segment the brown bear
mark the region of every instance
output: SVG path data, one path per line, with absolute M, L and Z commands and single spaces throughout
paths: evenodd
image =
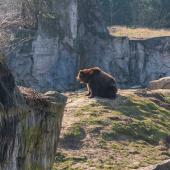
M 116 98 L 116 94 L 118 90 L 116 84 L 115 78 L 109 74 L 103 71 L 100 68 L 96 67 L 92 67 L 94 68 L 84 69 L 79 71 L 77 78 L 80 82 L 80 83 L 84 83 L 87 84 L 88 94 L 86 94 L 90 97 L 88 98 L 92 98 L 96 96 L 104 98 Z

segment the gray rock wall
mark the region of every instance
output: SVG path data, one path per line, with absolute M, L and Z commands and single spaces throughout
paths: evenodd
M 18 89 L 15 85 L 14 79 L 12 75 L 6 67 L 2 64 L 0 64 L 0 137 L 1 141 L 0 150 L 0 170 L 51 170 L 52 164 L 54 159 L 58 141 L 60 132 L 63 113 L 66 102 L 66 97 L 56 92 L 49 92 L 44 95 L 36 92 L 30 89 L 25 88 L 21 87 Z
M 170 75 L 170 38 L 168 37 L 157 38 L 146 40 L 130 40 L 127 38 L 117 38 L 111 37 L 106 40 L 102 40 L 98 39 L 96 43 L 92 41 L 88 43 L 89 39 L 87 39 L 88 48 L 85 61 L 87 61 L 86 65 L 91 66 L 98 65 L 106 71 L 110 73 L 115 76 L 118 82 L 121 87 L 126 87 L 135 85 L 139 85 L 146 86 L 150 80 L 158 79 L 158 78 Z
M 73 89 L 75 88 L 76 76 L 78 68 L 78 61 L 79 61 L 76 49 L 77 27 L 77 0 L 68 1 L 70 0 L 66 0 L 64 1 L 51 1 L 51 2 L 45 12 L 39 13 L 38 18 L 38 27 L 33 38 L 29 41 L 20 46 L 22 47 L 17 49 L 17 50 L 10 54 L 8 58 L 8 64 L 10 68 L 13 72 L 16 77 L 18 84 L 26 86 L 31 87 L 40 91 L 53 90 L 62 90 Z
M 40 91 L 55 90 L 63 91 L 70 90 L 80 87 L 75 78 L 77 73 L 80 68 L 95 66 L 100 66 L 101 68 L 115 76 L 120 87 L 127 87 L 135 85 L 139 85 L 146 86 L 150 80 L 157 79 L 161 77 L 170 75 L 170 38 L 168 37 L 157 38 L 146 40 L 130 40 L 125 37 L 115 38 L 117 37 L 111 37 L 107 31 L 107 26 L 105 15 L 106 6 L 104 6 L 104 1 L 100 0 L 66 0 L 60 1 L 49 0 L 45 9 L 41 5 L 37 17 L 37 27 L 31 40 L 24 43 L 18 48 L 8 55 L 8 64 L 16 78 L 18 84 L 34 88 Z

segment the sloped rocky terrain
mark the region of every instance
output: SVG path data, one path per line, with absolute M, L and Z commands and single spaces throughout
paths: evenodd
M 65 112 L 59 148 L 57 153 L 56 162 L 53 169 L 56 170 L 70 169 L 79 170 L 101 170 L 130 170 L 146 168 L 150 170 L 157 166 L 149 166 L 152 165 L 160 164 L 164 161 L 170 159 L 170 140 L 169 142 L 170 134 L 170 90 L 157 90 L 149 91 L 145 90 L 120 90 L 116 100 L 103 99 L 99 98 L 89 99 L 83 95 L 86 93 L 82 91 L 70 93 L 65 93 L 68 97 L 68 101 Z M 161 166 L 160 170 L 164 170 L 163 166 Z

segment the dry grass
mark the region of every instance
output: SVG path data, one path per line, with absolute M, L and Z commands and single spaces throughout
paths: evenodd
M 157 29 L 141 28 L 133 28 L 117 26 L 113 26 L 115 27 L 110 27 L 108 28 L 111 35 L 118 37 L 129 37 L 131 39 L 145 39 L 157 37 L 161 37 L 170 36 L 170 29 Z
M 163 99 L 161 102 L 161 106 L 151 101 L 154 99 L 159 101 L 158 91 L 155 98 L 155 92 L 142 90 L 120 90 L 116 100 L 103 99 L 99 98 L 89 99 L 85 96 L 85 92 L 65 93 L 68 97 L 68 102 L 66 106 L 60 139 L 60 142 L 57 151 L 55 163 L 52 170 L 132 170 L 151 165 L 154 165 L 170 158 L 170 149 L 169 144 L 165 137 L 169 136 L 170 126 L 170 110 L 163 107 L 167 103 L 169 107 L 169 99 L 168 90 L 159 92 Z M 150 96 L 147 96 L 148 92 Z

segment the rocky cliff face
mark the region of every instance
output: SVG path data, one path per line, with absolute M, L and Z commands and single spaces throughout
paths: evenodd
M 117 38 L 111 37 L 108 40 L 98 39 L 97 42 L 91 42 L 85 44 L 89 44 L 89 49 L 86 56 L 86 61 L 92 65 L 97 65 L 109 72 L 116 77 L 118 82 L 121 87 L 127 87 L 135 85 L 139 85 L 146 86 L 150 80 L 158 79 L 158 78 L 170 75 L 170 55 L 169 51 L 170 47 L 170 37 L 164 38 L 158 38 L 146 40 L 130 40 L 127 38 Z
M 23 3 L 29 2 L 33 4 L 29 5 L 22 5 L 23 11 L 21 15 L 27 22 L 25 26 L 26 29 L 21 29 L 17 32 L 17 36 L 26 36 L 30 38 L 29 41 L 24 42 L 11 53 L 8 56 L 8 65 L 16 77 L 18 84 L 34 88 L 40 91 L 46 91 L 47 89 L 64 91 L 74 89 L 78 87 L 75 77 L 80 68 L 95 66 L 99 66 L 116 77 L 117 80 L 120 87 L 126 87 L 136 85 L 140 85 L 145 86 L 151 80 L 170 75 L 170 38 L 168 37 L 145 40 L 130 40 L 126 37 L 114 38 L 116 37 L 111 37 L 107 31 L 108 22 L 106 23 L 109 19 L 106 20 L 105 11 L 108 10 L 109 4 L 102 0 L 89 0 L 88 2 L 85 0 L 61 0 L 53 1 L 55 0 L 29 1 L 24 0 Z
M 2 64 L 0 64 L 0 137 L 1 141 L 0 150 L 0 170 L 50 170 L 54 158 L 60 132 L 62 118 L 63 116 L 63 112 L 66 101 L 66 97 L 55 92 L 49 92 L 43 95 L 34 91 L 33 90 L 21 87 L 18 89 L 15 85 L 14 79 L 12 75 L 6 67 Z

